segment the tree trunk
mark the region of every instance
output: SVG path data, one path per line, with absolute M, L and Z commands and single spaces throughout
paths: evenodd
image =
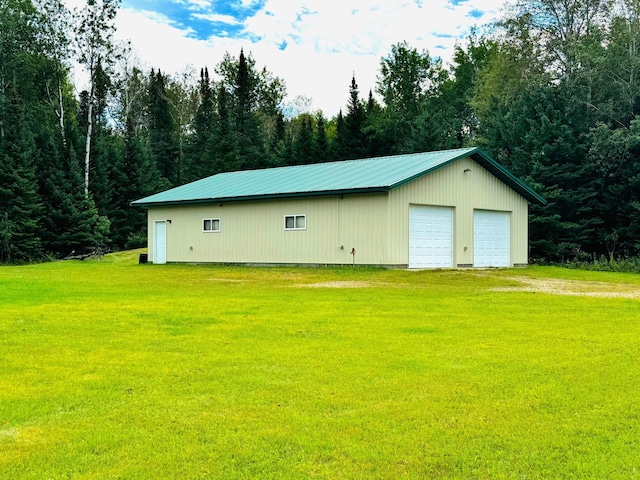
M 62 83 L 61 79 L 58 79 L 58 89 L 59 111 L 59 123 L 62 143 L 66 153 L 67 146 L 67 142 L 65 129 L 64 114 L 64 102 L 62 88 Z
M 90 95 L 88 103 L 88 119 L 87 133 L 85 147 L 85 196 L 88 197 L 89 195 L 89 182 L 90 160 L 91 139 L 92 135 L 93 125 L 93 95 Z
M 51 93 L 49 82 L 46 83 L 46 90 L 48 98 L 48 102 L 51 106 L 58 119 L 62 144 L 66 153 L 67 143 L 64 116 L 64 101 L 62 89 L 62 79 L 58 76 L 57 83 L 57 87 L 56 98 L 54 99 Z

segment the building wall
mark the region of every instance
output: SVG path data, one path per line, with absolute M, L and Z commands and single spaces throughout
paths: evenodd
M 409 208 L 410 204 L 454 207 L 454 265 L 473 265 L 473 212 L 475 208 L 511 212 L 511 264 L 526 264 L 528 260 L 528 202 L 471 159 L 463 159 L 387 193 L 302 198 L 189 206 L 151 207 L 149 211 L 149 260 L 154 260 L 153 243 L 154 221 L 171 219 L 167 226 L 167 262 L 275 263 L 346 264 L 362 264 L 407 266 L 409 258 Z M 306 230 L 288 231 L 284 227 L 284 215 L 306 215 Z M 203 233 L 202 224 L 204 218 L 220 218 L 221 231 L 217 233 Z M 356 251 L 355 259 L 351 254 L 352 248 Z
M 410 204 L 421 205 L 448 206 L 454 208 L 454 265 L 465 266 L 473 265 L 473 211 L 479 209 L 510 212 L 511 244 L 511 265 L 528 264 L 528 203 L 526 199 L 510 188 L 473 160 L 468 158 L 461 160 L 389 192 L 390 208 L 394 213 L 390 217 L 390 224 L 388 241 L 389 251 L 394 253 L 389 258 L 390 263 L 407 263 L 409 243 L 409 208 Z
M 204 262 L 349 264 L 355 261 L 350 251 L 356 247 L 355 263 L 386 264 L 384 243 L 386 236 L 382 226 L 387 222 L 385 216 L 387 193 L 380 194 L 336 196 L 230 203 L 189 206 L 157 207 L 149 209 L 149 258 L 153 262 L 153 225 L 156 220 L 172 220 L 167 226 L 167 262 Z M 306 215 L 306 230 L 284 230 L 284 215 Z M 202 226 L 204 218 L 220 218 L 220 233 L 202 232 Z

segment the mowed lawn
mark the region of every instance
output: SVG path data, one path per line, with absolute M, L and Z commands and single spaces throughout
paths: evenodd
M 16 267 L 0 267 L 0 479 L 289 479 L 574 478 L 617 479 L 640 478 L 640 276 L 600 273 L 538 267 L 513 270 L 451 271 L 398 271 L 369 268 L 265 268 L 183 265 L 138 265 L 136 251 L 94 261 L 53 263 Z

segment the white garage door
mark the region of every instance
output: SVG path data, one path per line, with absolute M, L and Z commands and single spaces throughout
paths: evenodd
M 449 207 L 419 206 L 410 206 L 409 219 L 409 268 L 449 268 L 453 266 L 453 209 Z
M 480 210 L 474 210 L 474 267 L 506 267 L 510 266 L 510 217 L 509 212 L 503 212 Z

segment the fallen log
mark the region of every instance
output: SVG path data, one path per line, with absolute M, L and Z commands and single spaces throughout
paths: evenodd
M 90 258 L 101 258 L 104 254 L 108 253 L 108 249 L 98 249 L 93 251 L 81 254 L 75 254 L 75 250 L 73 251 L 67 256 L 60 260 L 84 260 Z

